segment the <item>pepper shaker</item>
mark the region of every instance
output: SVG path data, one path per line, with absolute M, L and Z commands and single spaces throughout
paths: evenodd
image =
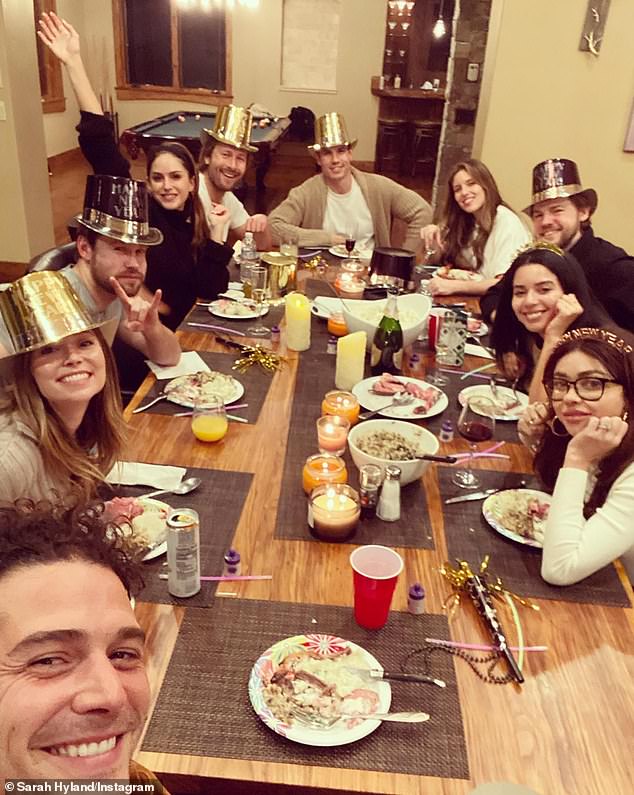
M 377 506 L 380 486 L 383 478 L 381 468 L 372 464 L 361 466 L 359 476 L 359 494 L 361 506 L 361 516 L 363 520 L 375 517 Z
M 454 437 L 454 430 L 452 421 L 448 419 L 443 421 L 439 435 L 439 440 L 444 443 L 448 443 L 453 441 Z
M 232 548 L 231 548 L 225 553 L 224 557 L 223 576 L 236 576 L 240 574 L 241 566 L 241 557 L 238 551 Z
M 385 476 L 377 508 L 377 515 L 381 520 L 391 522 L 400 520 L 401 506 L 400 483 L 401 469 L 393 465 L 389 465 L 385 467 Z

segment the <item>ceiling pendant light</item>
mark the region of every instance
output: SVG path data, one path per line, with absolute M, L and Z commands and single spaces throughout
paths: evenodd
M 434 38 L 439 39 L 443 37 L 446 33 L 446 25 L 443 16 L 444 4 L 444 0 L 441 0 L 439 14 L 437 19 L 432 30 L 432 34 Z

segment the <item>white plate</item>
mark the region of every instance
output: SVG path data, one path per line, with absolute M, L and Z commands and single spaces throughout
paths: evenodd
M 342 312 L 342 304 L 340 298 L 325 296 L 318 296 L 313 301 L 311 309 L 312 313 L 317 317 L 324 319 L 328 319 L 331 314 Z
M 481 324 L 477 331 L 468 331 L 469 335 L 475 337 L 483 337 L 487 335 L 489 331 L 488 325 L 481 320 Z
M 422 405 L 422 401 L 416 398 L 406 406 L 394 406 L 378 412 L 380 416 L 398 419 L 425 419 L 442 413 L 447 407 L 449 402 L 446 394 L 433 385 L 418 379 L 402 376 L 398 378 L 404 383 L 410 382 L 422 388 L 432 388 L 440 392 L 440 398 L 426 414 L 414 413 L 415 408 Z M 380 379 L 379 375 L 365 379 L 354 386 L 352 391 L 358 399 L 363 408 L 372 411 L 376 410 L 390 402 L 393 396 L 385 395 L 377 395 L 372 392 L 372 386 Z
M 154 559 L 166 553 L 167 549 L 167 516 L 171 510 L 171 506 L 162 501 L 151 498 L 139 498 L 138 501 L 142 506 L 151 505 L 164 510 L 166 513 L 165 521 L 163 531 L 163 540 L 148 549 L 148 551 L 142 559 L 143 563 Z
M 244 386 L 236 379 L 231 376 L 230 377 L 233 383 L 234 391 L 224 399 L 225 406 L 236 401 L 244 394 Z M 168 394 L 166 397 L 168 401 L 187 408 L 194 408 L 194 402 L 182 400 L 175 396 Z M 182 378 L 185 376 L 180 376 L 177 378 Z
M 330 747 L 352 743 L 368 735 L 377 729 L 380 724 L 379 720 L 363 720 L 350 729 L 341 721 L 327 729 L 315 729 L 294 723 L 289 724 L 276 717 L 265 702 L 263 690 L 282 660 L 291 653 L 311 651 L 325 657 L 339 654 L 341 650 L 347 648 L 360 654 L 368 669 L 384 670 L 374 656 L 355 643 L 329 635 L 307 634 L 287 638 L 276 643 L 260 656 L 252 668 L 248 686 L 251 705 L 258 716 L 270 729 L 292 741 L 311 746 Z M 391 689 L 388 681 L 367 682 L 364 687 L 377 693 L 379 700 L 377 712 L 388 712 L 391 702 Z
M 247 320 L 256 318 L 259 314 L 254 309 L 248 313 L 236 315 L 222 311 L 220 305 L 221 299 L 212 303 L 208 308 L 209 312 L 213 315 L 220 318 L 232 320 Z M 269 308 L 268 304 L 264 304 L 260 310 L 259 316 L 261 317 L 265 315 L 269 312 Z
M 478 281 L 482 281 L 484 276 L 480 273 L 463 269 L 451 268 L 447 271 L 445 271 L 444 266 L 435 270 L 433 275 L 442 278 L 455 280 Z
M 516 499 L 522 495 L 530 497 L 534 497 L 545 503 L 551 504 L 552 499 L 551 495 L 538 490 L 528 489 L 509 489 L 490 495 L 484 502 L 482 506 L 482 512 L 485 519 L 493 529 L 502 535 L 520 544 L 541 549 L 543 545 L 541 541 L 523 535 L 507 527 L 503 514 L 500 508 L 500 497 L 507 495 L 512 499 Z
M 508 411 L 501 409 L 495 416 L 496 421 L 517 421 L 530 401 L 527 395 L 517 391 L 517 398 L 521 403 Z M 493 396 L 490 385 L 486 384 L 482 384 L 464 388 L 458 395 L 458 400 L 461 406 L 464 406 L 468 399 L 474 396 L 480 396 L 485 397 L 495 402 Z M 511 388 L 498 385 L 497 388 L 498 395 L 513 401 L 515 396 Z M 479 412 L 476 406 L 474 407 L 475 413 L 484 414 L 484 412 Z
M 329 253 L 337 257 L 344 258 L 357 258 L 363 260 L 370 260 L 374 249 L 362 247 L 364 248 L 355 247 L 352 255 L 348 253 L 344 244 L 339 244 L 341 245 L 333 246 L 328 249 Z

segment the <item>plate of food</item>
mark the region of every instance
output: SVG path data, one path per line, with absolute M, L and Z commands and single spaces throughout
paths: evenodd
M 442 413 L 447 407 L 449 402 L 446 394 L 436 387 L 422 380 L 403 376 L 398 377 L 385 373 L 383 375 L 367 378 L 355 385 L 352 389 L 363 408 L 373 411 L 379 410 L 380 416 L 398 419 L 425 419 Z M 399 393 L 405 393 L 411 396 L 412 400 L 405 405 L 394 405 L 381 410 Z
M 482 281 L 484 277 L 481 273 L 472 270 L 456 268 L 448 265 L 437 268 L 434 272 L 434 276 L 455 280 L 478 281 Z
M 484 517 L 491 527 L 504 536 L 521 544 L 542 549 L 545 527 L 551 502 L 551 495 L 541 491 L 532 489 L 509 489 L 491 494 L 483 503 L 482 510 Z
M 487 413 L 478 411 L 477 398 L 481 397 L 493 401 L 495 408 L 495 420 L 500 421 L 517 421 L 530 401 L 526 393 L 514 392 L 511 388 L 497 385 L 495 398 L 489 384 L 482 384 L 464 388 L 458 395 L 458 400 L 461 406 L 464 406 L 468 399 L 474 397 L 476 398 L 474 409 L 477 413 Z
M 244 386 L 233 377 L 214 371 L 201 371 L 196 373 L 180 376 L 167 383 L 163 390 L 167 399 L 172 402 L 187 408 L 193 408 L 196 402 L 200 402 L 213 396 L 221 398 L 225 404 L 233 403 L 244 394 Z
M 162 501 L 151 498 L 115 497 L 105 504 L 104 519 L 121 526 L 129 542 L 135 549 L 146 550 L 142 560 L 149 561 L 167 552 L 167 519 L 172 507 Z
M 210 313 L 220 318 L 227 319 L 252 319 L 257 317 L 266 315 L 269 310 L 268 304 L 263 304 L 260 308 L 260 313 L 256 312 L 256 303 L 248 300 L 232 300 L 225 298 L 221 298 L 211 303 L 208 308 Z
M 489 333 L 489 328 L 486 323 L 480 319 L 470 316 L 467 319 L 467 329 L 470 335 L 478 337 L 482 337 Z
M 340 299 L 333 296 L 318 296 L 313 301 L 311 308 L 312 314 L 322 319 L 328 319 L 333 314 L 342 312 L 342 304 Z
M 354 249 L 350 254 L 347 250 L 344 244 L 340 244 L 333 246 L 328 249 L 329 253 L 337 257 L 344 258 L 355 258 L 363 260 L 370 260 L 372 256 L 373 250 L 371 247 L 366 247 L 362 242 L 355 245 Z
M 359 720 L 355 715 L 388 712 L 391 701 L 391 689 L 388 681 L 370 680 L 350 668 L 383 670 L 377 659 L 357 644 L 331 635 L 307 634 L 298 635 L 281 640 L 265 651 L 254 664 L 250 675 L 248 687 L 251 704 L 258 717 L 272 730 L 292 741 L 307 745 L 327 747 L 352 743 L 374 732 L 381 723 L 377 720 Z M 305 725 L 309 716 L 327 723 L 334 722 L 326 728 Z

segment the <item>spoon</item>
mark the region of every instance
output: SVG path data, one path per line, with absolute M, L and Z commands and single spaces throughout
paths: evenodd
M 196 489 L 202 482 L 201 478 L 197 477 L 191 477 L 184 480 L 173 489 L 158 490 L 140 496 L 138 499 L 154 497 L 163 494 L 167 494 L 184 495 Z
M 403 406 L 407 405 L 413 401 L 413 396 L 406 392 L 401 392 L 394 395 L 391 402 L 373 411 L 363 413 L 359 415 L 359 420 L 366 420 L 376 415 L 393 406 Z

